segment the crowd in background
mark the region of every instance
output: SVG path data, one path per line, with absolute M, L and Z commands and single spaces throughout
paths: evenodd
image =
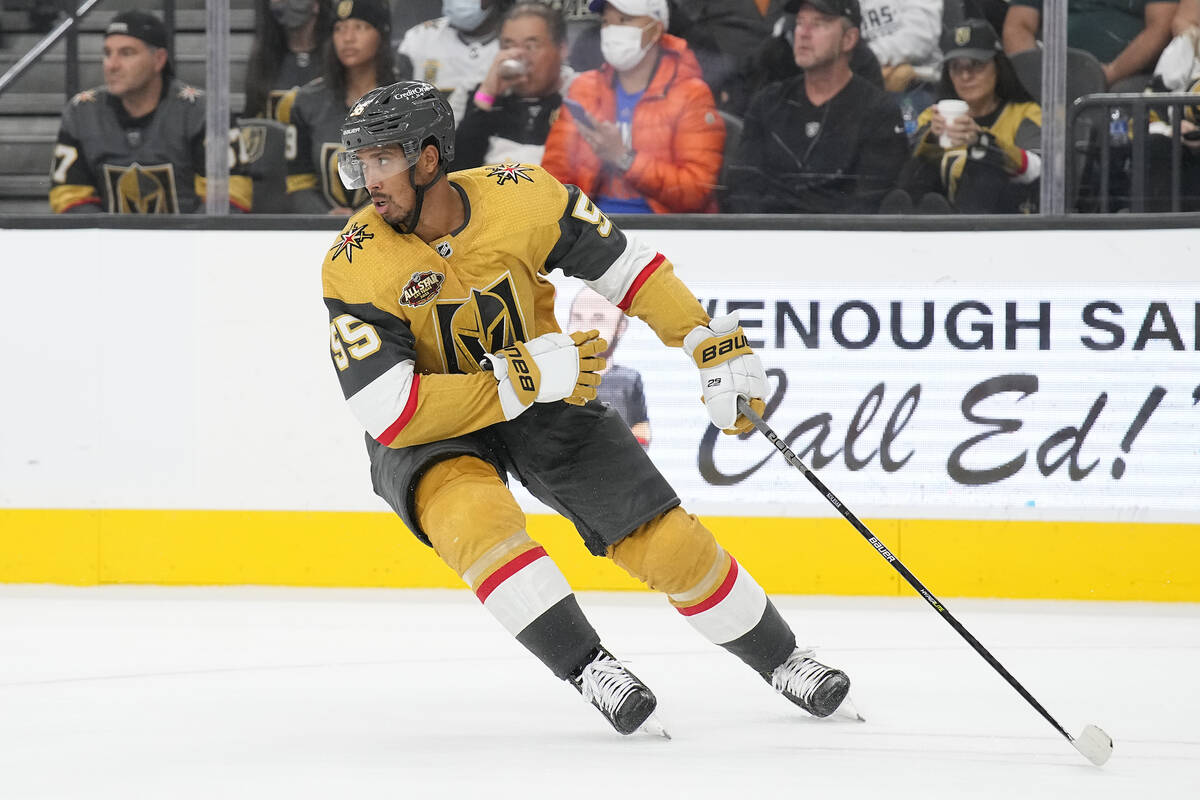
M 456 115 L 458 148 L 452 170 L 511 161 L 540 164 L 561 181 L 579 185 L 606 213 L 1036 213 L 1041 179 L 1039 86 L 1013 66 L 1039 44 L 1041 0 L 560 0 L 550 3 L 498 0 L 257 0 L 255 40 L 247 71 L 232 185 L 253 187 L 233 205 L 242 210 L 348 214 L 365 202 L 364 191 L 348 192 L 338 178 L 339 126 L 357 99 L 374 87 L 406 78 L 430 82 L 446 95 Z M 57 211 L 194 210 L 203 196 L 203 146 L 197 150 L 198 123 L 165 125 L 162 116 L 202 120 L 202 100 L 172 77 L 164 35 L 148 12 L 126 12 L 105 32 L 105 87 L 80 94 L 67 106 L 52 171 L 51 206 Z M 1200 92 L 1200 0 L 1068 0 L 1068 46 L 1084 52 L 1108 91 Z M 1200 136 L 1195 119 L 1196 107 L 1180 116 L 1159 112 L 1150 128 L 1150 193 L 1161 206 L 1172 167 L 1171 130 L 1181 133 L 1180 175 L 1184 210 L 1200 210 Z M 128 201 L 164 184 L 147 180 L 146 164 L 183 161 L 169 177 L 177 199 L 159 205 Z M 1113 139 L 1110 186 L 1128 178 L 1131 130 Z M 254 118 L 267 133 L 253 141 L 279 150 L 274 161 L 246 140 Z M 1086 207 L 1086 187 L 1070 202 Z M 1094 162 L 1083 173 L 1098 181 Z

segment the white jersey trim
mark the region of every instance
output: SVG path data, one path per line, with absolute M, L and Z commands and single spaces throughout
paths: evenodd
M 658 252 L 626 231 L 626 247 L 622 253 L 598 279 L 584 282 L 611 302 L 619 306 L 642 271 L 658 256 Z
M 395 365 L 346 400 L 356 417 L 373 438 L 378 438 L 401 417 L 409 403 L 413 387 L 414 365 L 411 360 L 406 360 Z

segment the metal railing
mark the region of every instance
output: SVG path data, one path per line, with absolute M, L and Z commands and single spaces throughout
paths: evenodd
M 1146 211 L 1149 170 L 1150 125 L 1152 112 L 1171 125 L 1170 146 L 1170 199 L 1172 212 L 1181 211 L 1181 188 L 1183 145 L 1179 121 L 1183 118 L 1185 107 L 1200 107 L 1200 96 L 1185 93 L 1165 94 L 1118 93 L 1086 95 L 1077 99 L 1068 111 L 1068 131 L 1078 132 L 1081 120 L 1091 122 L 1091 137 L 1076 145 L 1084 150 L 1075 154 L 1089 160 L 1096 156 L 1099 213 L 1108 213 L 1111 209 L 1114 147 L 1118 147 L 1123 157 L 1126 146 L 1130 149 L 1129 190 L 1129 210 L 1138 214 Z M 1067 186 L 1079 191 L 1081 175 L 1076 173 L 1082 165 L 1079 158 L 1067 158 Z M 1122 140 L 1122 145 L 1115 144 L 1118 138 Z M 1088 115 L 1098 109 L 1101 113 Z

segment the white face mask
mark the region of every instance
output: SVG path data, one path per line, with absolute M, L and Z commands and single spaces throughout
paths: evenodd
M 449 20 L 450 25 L 459 31 L 468 32 L 473 31 L 483 24 L 489 13 L 489 9 L 482 9 L 480 0 L 443 0 L 443 13 Z
M 601 51 L 606 62 L 619 72 L 631 69 L 639 63 L 653 45 L 653 43 L 644 47 L 641 44 L 642 35 L 645 28 L 625 25 L 608 25 L 601 28 Z

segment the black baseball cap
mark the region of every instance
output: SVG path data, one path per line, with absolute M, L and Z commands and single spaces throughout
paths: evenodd
M 167 49 L 167 33 L 164 23 L 156 16 L 147 12 L 136 10 L 129 10 L 116 15 L 105 29 L 105 37 L 118 34 L 130 36 L 141 40 L 152 46 Z
M 861 27 L 861 10 L 858 0 L 789 0 L 785 3 L 784 10 L 790 13 L 795 13 L 804 5 L 809 5 L 824 14 L 837 17 L 844 17 L 855 27 Z
M 984 19 L 967 19 L 958 25 L 944 30 L 939 43 L 943 54 L 943 62 L 955 58 L 968 58 L 978 61 L 992 60 L 1001 48 L 999 38 L 990 24 Z

